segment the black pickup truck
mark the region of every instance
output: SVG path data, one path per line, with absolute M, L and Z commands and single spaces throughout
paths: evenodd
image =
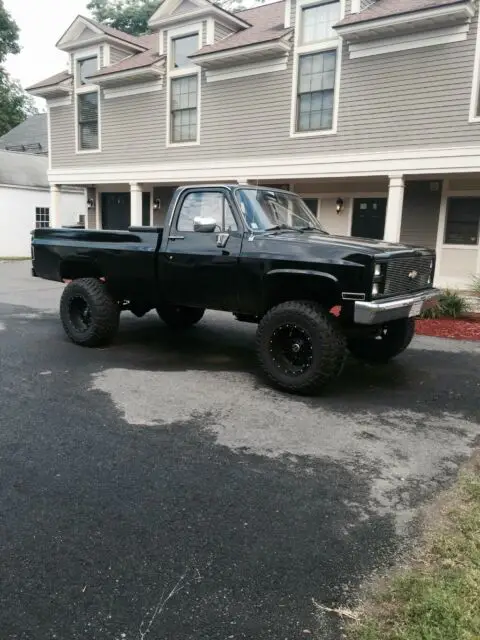
M 129 310 L 139 317 L 154 309 L 166 324 L 174 329 L 185 329 L 200 321 L 206 309 L 231 311 L 239 321 L 258 323 L 256 347 L 260 364 L 270 380 L 282 389 L 296 393 L 310 393 L 339 376 L 348 350 L 359 359 L 371 362 L 386 362 L 403 351 L 413 339 L 416 317 L 439 296 L 433 286 L 435 251 L 381 241 L 329 235 L 299 197 L 288 191 L 244 185 L 219 185 L 180 187 L 173 196 L 164 228 L 132 227 L 127 231 L 39 229 L 32 232 L 32 273 L 36 277 L 67 283 L 61 299 L 60 313 L 65 332 L 74 343 L 92 347 L 112 341 L 118 329 L 120 310 Z

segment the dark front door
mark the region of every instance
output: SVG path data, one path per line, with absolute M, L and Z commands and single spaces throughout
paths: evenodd
M 110 230 L 126 230 L 130 225 L 130 193 L 102 193 L 101 198 L 102 228 Z
M 142 192 L 142 226 L 151 226 L 150 213 L 151 204 L 150 203 L 150 192 Z
M 188 306 L 198 306 L 215 309 L 236 309 L 238 294 L 238 266 L 243 236 L 243 232 L 226 191 L 213 188 L 191 189 L 185 193 L 179 203 L 176 214 L 171 226 L 165 253 L 159 257 L 164 260 L 165 290 L 162 295 L 173 303 Z M 198 224 L 201 219 L 205 222 L 211 221 L 210 227 L 206 226 L 199 231 Z M 218 246 L 223 242 L 225 246 Z
M 375 239 L 381 240 L 384 236 L 387 198 L 359 198 L 354 200 L 353 207 L 353 214 L 351 235 L 355 237 Z

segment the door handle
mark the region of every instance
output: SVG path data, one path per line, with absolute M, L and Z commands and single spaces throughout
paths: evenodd
M 217 236 L 217 241 L 216 243 L 218 248 L 225 248 L 227 244 L 229 238 L 229 234 L 227 233 L 219 233 Z
M 171 235 L 167 238 L 170 240 L 181 240 L 185 239 L 185 236 Z

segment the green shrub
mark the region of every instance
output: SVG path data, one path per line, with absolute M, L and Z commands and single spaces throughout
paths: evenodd
M 473 282 L 472 291 L 477 294 L 480 295 L 480 276 L 474 276 L 473 278 Z
M 442 293 L 436 305 L 425 311 L 421 317 L 428 319 L 436 319 L 444 317 L 452 318 L 456 319 L 456 318 L 465 314 L 471 309 L 466 299 L 457 292 L 446 288 Z

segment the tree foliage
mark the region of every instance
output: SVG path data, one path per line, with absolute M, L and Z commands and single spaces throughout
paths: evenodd
M 122 31 L 134 35 L 142 35 L 149 32 L 148 21 L 160 4 L 159 0 L 90 0 L 87 7 L 91 12 L 95 20 Z
M 149 32 L 148 23 L 149 19 L 161 4 L 161 0 L 90 0 L 87 7 L 93 15 L 94 19 L 107 25 L 133 35 L 142 35 Z M 243 8 L 243 0 L 218 0 L 214 3 L 229 11 L 236 11 Z M 258 0 L 259 4 L 265 0 Z
M 19 83 L 12 79 L 5 69 L 4 64 L 6 59 L 9 54 L 17 54 L 20 52 L 19 37 L 19 27 L 5 8 L 3 0 L 0 0 L 0 135 L 2 135 L 25 120 L 27 116 L 37 111 L 35 107 L 33 99 L 24 92 Z

